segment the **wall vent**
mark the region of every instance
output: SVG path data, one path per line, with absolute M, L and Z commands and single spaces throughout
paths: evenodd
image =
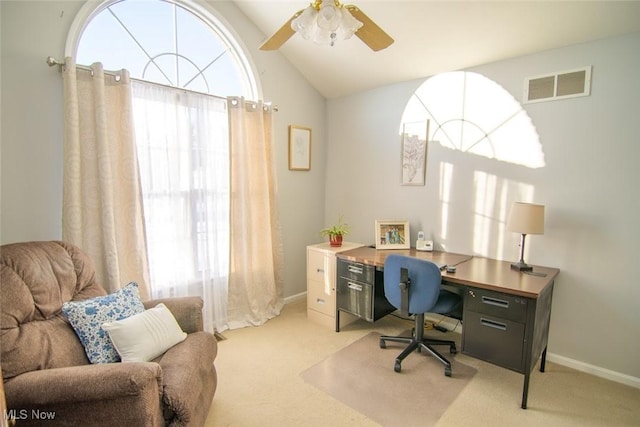
M 590 95 L 591 71 L 591 65 L 583 68 L 526 78 L 524 88 L 524 103 L 530 103 L 539 102 Z

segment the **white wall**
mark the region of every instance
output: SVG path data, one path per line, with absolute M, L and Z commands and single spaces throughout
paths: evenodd
M 555 284 L 549 344 L 550 359 L 597 371 L 601 374 L 640 386 L 640 341 L 636 338 L 640 323 L 640 293 L 635 265 L 640 237 L 640 200 L 636 187 L 640 181 L 640 138 L 637 131 L 640 109 L 640 32 L 628 36 L 573 46 L 469 69 L 496 81 L 520 101 L 525 77 L 593 65 L 591 96 L 524 105 L 538 133 L 547 165 L 540 169 L 530 169 L 442 148 L 437 144 L 431 144 L 428 155 L 427 185 L 423 187 L 400 186 L 400 151 L 399 124 L 406 102 L 422 81 L 405 82 L 329 101 L 327 118 L 329 143 L 326 206 L 326 214 L 329 219 L 341 212 L 354 227 L 349 240 L 364 243 L 374 243 L 374 220 L 379 219 L 405 219 L 410 221 L 413 239 L 421 228 L 435 240 L 436 246 L 452 251 L 515 260 L 518 253 L 518 236 L 501 232 L 504 221 L 503 213 L 495 211 L 488 221 L 491 225 L 486 249 L 479 253 L 473 248 L 480 232 L 475 225 L 474 202 L 477 197 L 474 172 L 482 172 L 495 178 L 497 188 L 506 183 L 530 184 L 536 193 L 533 201 L 547 205 L 545 235 L 528 237 L 526 259 L 529 263 L 558 267 L 561 272 Z M 454 165 L 452 200 L 447 204 L 448 216 L 442 216 L 444 203 L 440 198 L 440 167 L 445 161 Z
M 62 79 L 59 73 L 45 64 L 46 56 L 64 59 L 64 48 L 70 27 L 84 1 L 4 1 L 0 2 L 1 34 L 1 64 L 2 92 L 0 242 L 4 244 L 19 241 L 61 239 L 62 161 Z M 210 1 L 208 6 L 217 11 L 229 23 L 244 42 L 256 67 L 265 99 L 280 107 L 274 115 L 274 137 L 278 182 L 278 200 L 282 226 L 285 257 L 284 295 L 289 297 L 306 291 L 306 245 L 319 242 L 317 231 L 324 227 L 324 171 L 326 167 L 325 124 L 325 99 L 277 52 L 262 52 L 257 49 L 264 37 L 231 2 Z M 288 124 L 308 126 L 313 129 L 311 172 L 288 171 Z

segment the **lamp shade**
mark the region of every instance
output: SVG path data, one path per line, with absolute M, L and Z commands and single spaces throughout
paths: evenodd
M 524 234 L 544 234 L 544 205 L 535 204 L 520 202 L 515 202 L 511 209 L 507 223 L 507 230 L 513 232 Z

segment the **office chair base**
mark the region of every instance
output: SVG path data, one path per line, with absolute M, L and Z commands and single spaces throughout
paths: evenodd
M 422 350 L 426 351 L 438 359 L 442 363 L 445 365 L 444 374 L 449 377 L 452 375 L 451 363 L 436 350 L 431 345 L 448 345 L 451 354 L 456 354 L 457 352 L 455 341 L 446 340 L 430 339 L 424 338 L 420 339 L 412 337 L 381 336 L 379 343 L 380 348 L 386 348 L 386 341 L 405 343 L 409 344 L 395 360 L 394 369 L 395 372 L 401 372 L 401 363 L 406 357 L 414 351 L 422 352 Z

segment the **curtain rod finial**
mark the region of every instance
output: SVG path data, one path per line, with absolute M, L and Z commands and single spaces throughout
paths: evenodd
M 46 59 L 46 63 L 51 67 L 57 65 L 64 65 L 64 64 L 60 62 L 53 57 L 52 56 L 48 56 Z

